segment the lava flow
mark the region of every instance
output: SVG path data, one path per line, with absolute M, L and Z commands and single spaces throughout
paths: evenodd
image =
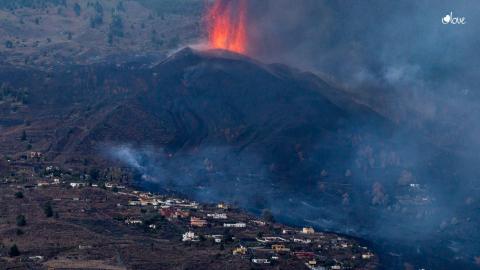
M 227 0 L 216 0 L 208 12 L 209 30 L 209 42 L 211 47 L 214 48 L 223 49 L 244 54 L 247 50 L 247 40 L 246 25 L 247 7 L 246 0 L 229 1 Z

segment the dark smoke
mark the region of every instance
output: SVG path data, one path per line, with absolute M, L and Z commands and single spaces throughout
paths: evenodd
M 472 150 L 471 145 L 475 144 L 475 150 L 480 150 L 478 136 L 480 130 L 476 120 L 480 114 L 479 102 L 480 94 L 477 88 L 480 71 L 478 49 L 480 45 L 479 16 L 480 4 L 476 1 L 334 1 L 301 0 L 292 5 L 291 0 L 271 0 L 267 1 L 249 1 L 251 45 L 251 54 L 268 62 L 281 62 L 331 76 L 359 98 L 393 119 L 417 128 L 421 128 L 420 132 L 433 137 L 438 143 L 456 150 Z M 443 25 L 440 18 L 451 12 L 458 17 L 466 17 L 466 25 Z M 462 141 L 457 138 L 460 134 Z

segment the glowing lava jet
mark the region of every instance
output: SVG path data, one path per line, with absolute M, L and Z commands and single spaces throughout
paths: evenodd
M 246 0 L 216 0 L 208 12 L 209 32 L 209 42 L 211 47 L 214 48 L 223 49 L 240 53 L 245 54 L 247 50 L 247 40 L 246 25 L 247 7 Z

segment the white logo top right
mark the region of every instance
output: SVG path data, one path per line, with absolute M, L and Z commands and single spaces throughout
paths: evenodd
M 443 17 L 441 21 L 442 21 L 442 24 L 452 24 L 456 25 L 458 24 L 462 25 L 467 23 L 465 17 L 454 17 L 454 15 L 452 11 L 451 12 Z

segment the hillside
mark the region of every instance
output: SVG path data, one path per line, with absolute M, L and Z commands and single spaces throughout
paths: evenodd
M 44 0 L 31 0 L 29 1 L 1 1 L 0 6 L 0 61 L 25 66 L 37 66 L 64 65 L 73 63 L 82 64 L 101 62 L 106 59 L 122 62 L 143 56 L 154 56 L 163 58 L 166 53 L 184 43 L 193 41 L 202 35 L 201 24 L 202 0 L 188 0 L 184 3 L 168 0 L 156 1 L 126 1 L 114 0 L 110 1 L 102 0 L 98 1 L 56 0 L 52 1 Z

